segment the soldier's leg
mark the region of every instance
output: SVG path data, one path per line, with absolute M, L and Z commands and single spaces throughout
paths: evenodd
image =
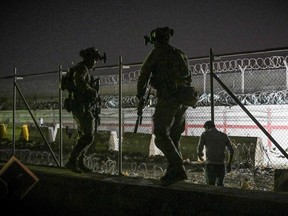
M 182 158 L 178 150 L 175 146 L 173 141 L 170 136 L 171 127 L 174 121 L 174 116 L 176 111 L 178 107 L 174 104 L 170 104 L 168 105 L 164 103 L 159 103 L 159 100 L 153 118 L 154 124 L 155 144 L 163 153 L 166 158 L 168 162 L 167 170 L 166 174 L 162 177 L 160 179 L 163 185 L 165 186 L 188 178 L 184 168 Z
M 84 163 L 85 154 L 90 145 L 93 141 L 93 136 L 89 135 L 84 135 L 83 138 L 83 144 L 84 148 L 82 148 L 78 158 L 78 165 L 79 169 L 83 171 L 84 172 L 92 172 L 92 168 L 88 168 Z
M 91 129 L 89 130 L 89 126 L 91 128 L 92 123 L 90 125 L 89 122 L 94 122 L 93 121 L 93 117 L 91 115 L 87 115 L 87 113 L 84 113 L 76 112 L 72 114 L 77 123 L 78 127 L 78 136 L 79 136 L 75 145 L 71 153 L 70 152 L 70 157 L 68 162 L 66 165 L 66 167 L 77 173 L 83 172 L 79 169 L 82 164 L 81 161 L 79 165 L 79 163 L 78 159 L 83 151 L 89 145 L 90 145 L 93 140 Z
M 81 150 L 79 154 L 78 163 L 79 168 L 84 172 L 91 172 L 92 170 L 92 169 L 85 166 L 84 161 L 86 151 L 88 150 L 94 139 L 94 119 L 91 113 L 89 112 L 88 111 L 85 115 L 85 124 L 83 121 L 83 130 L 82 130 L 84 135 L 83 136 L 83 140 L 80 141 L 83 142 L 83 146 L 84 146 Z
M 73 148 L 68 161 L 66 165 L 65 165 L 66 167 L 74 172 L 79 173 L 83 172 L 79 169 L 77 159 L 78 161 L 79 152 L 82 148 L 81 143 L 79 145 L 79 139 L 81 138 L 82 134 L 81 125 L 79 120 L 80 118 L 81 120 L 81 113 L 75 112 L 74 110 L 73 115 L 73 117 L 77 124 L 77 131 L 78 129 L 77 140 L 75 145 Z M 79 116 L 79 119 L 78 118 Z
M 176 113 L 174 120 L 174 122 L 171 128 L 170 136 L 173 141 L 173 142 L 175 146 L 178 151 L 179 154 L 182 158 L 182 155 L 180 147 L 180 140 L 181 136 L 185 129 L 185 113 L 187 109 L 187 107 L 182 105 L 178 110 Z
M 159 100 L 156 106 L 155 112 L 153 116 L 154 127 L 155 141 L 155 145 L 162 151 L 168 162 L 168 166 L 172 166 L 178 164 L 182 165 L 182 159 L 170 136 L 170 132 L 172 125 L 174 121 L 174 116 L 177 110 L 178 106 L 174 104 L 167 104 L 163 101 Z

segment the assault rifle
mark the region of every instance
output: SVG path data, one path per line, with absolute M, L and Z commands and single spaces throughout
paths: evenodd
M 137 118 L 136 123 L 134 129 L 134 133 L 137 133 L 138 127 L 138 126 L 142 124 L 142 120 L 143 110 L 148 103 L 150 94 L 151 92 L 151 87 L 149 84 L 147 89 L 146 87 L 146 91 L 144 95 L 145 96 L 142 96 L 139 100 L 137 108 Z
M 98 128 L 98 127 L 100 124 L 100 118 L 99 114 L 101 113 L 101 97 L 99 93 L 100 79 L 101 78 L 96 78 L 93 76 L 91 76 L 91 86 L 95 89 L 96 89 L 97 94 L 95 99 L 92 103 L 92 107 L 91 111 L 93 116 L 95 119 L 95 132 L 97 132 Z

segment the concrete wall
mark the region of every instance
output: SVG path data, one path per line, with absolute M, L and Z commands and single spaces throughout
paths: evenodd
M 37 183 L 22 200 L 5 200 L 1 202 L 1 211 L 5 210 L 7 215 L 82 215 L 90 216 L 101 215 L 117 216 L 136 215 L 167 216 L 165 215 L 194 216 L 206 215 L 229 216 L 241 216 L 258 215 L 256 216 L 283 215 L 288 209 L 288 204 L 287 193 L 276 192 L 254 191 L 240 189 L 191 184 L 182 182 L 166 187 L 160 186 L 158 180 L 113 175 L 97 174 L 75 174 L 66 169 L 35 166 L 27 166 L 40 179 Z

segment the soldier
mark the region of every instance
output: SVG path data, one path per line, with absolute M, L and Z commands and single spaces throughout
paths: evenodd
M 230 140 L 226 134 L 222 132 L 217 130 L 213 121 L 207 121 L 204 125 L 205 131 L 201 134 L 197 148 L 198 158 L 202 161 L 204 161 L 203 156 L 204 156 L 203 151 L 205 145 L 206 150 L 206 154 L 205 175 L 207 185 L 212 185 L 223 186 L 223 183 L 226 172 L 229 173 L 231 170 L 231 165 L 234 153 L 234 150 L 230 142 Z M 226 148 L 229 152 L 229 154 L 226 166 L 226 171 L 225 168 L 225 158 L 226 160 L 225 154 Z
M 69 100 L 64 101 L 64 105 L 67 110 L 72 112 L 73 117 L 77 124 L 78 128 L 78 138 L 76 144 L 71 152 L 70 157 L 66 166 L 68 168 L 74 172 L 78 173 L 85 172 L 91 172 L 92 170 L 85 166 L 84 161 L 85 153 L 93 141 L 94 137 L 95 117 L 92 112 L 93 105 L 99 98 L 98 92 L 96 88 L 92 85 L 91 80 L 94 78 L 90 75 L 89 71 L 97 66 L 97 62 L 102 59 L 102 60 L 106 61 L 106 55 L 101 56 L 99 52 L 96 48 L 92 47 L 80 51 L 80 56 L 84 59 L 76 65 L 71 68 L 68 73 L 71 78 L 71 83 L 67 84 L 67 88 L 69 92 Z
M 185 113 L 188 107 L 180 103 L 178 99 L 179 95 L 176 94 L 179 87 L 191 86 L 191 74 L 188 68 L 188 61 L 186 55 L 180 50 L 171 46 L 168 41 L 172 36 L 174 31 L 168 27 L 158 27 L 150 33 L 150 37 L 145 36 L 146 44 L 149 42 L 154 44 L 154 48 L 145 59 L 140 72 L 137 85 L 137 93 L 136 97 L 140 100 L 143 98 L 148 82 L 157 92 L 157 103 L 155 107 L 155 112 L 153 116 L 154 131 L 155 137 L 155 144 L 162 152 L 166 158 L 168 163 L 165 175 L 159 179 L 164 187 L 165 186 L 184 180 L 188 178 L 183 163 L 182 155 L 180 149 L 180 141 L 181 135 L 184 131 L 185 127 Z

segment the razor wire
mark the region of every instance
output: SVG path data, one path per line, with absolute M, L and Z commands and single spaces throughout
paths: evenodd
M 100 84 L 107 85 L 114 85 L 119 83 L 119 75 L 115 75 L 117 74 L 113 75 L 103 75 L 99 76 L 100 80 Z M 137 70 L 128 72 L 122 74 L 122 82 L 125 83 L 136 82 L 140 73 L 140 69 Z
M 271 57 L 259 58 L 247 58 L 214 62 L 214 72 L 217 73 L 234 72 L 235 74 L 242 70 L 249 71 L 250 73 L 256 71 L 264 72 L 268 70 L 274 70 L 281 69 L 286 70 L 286 74 L 288 71 L 288 63 L 287 65 L 288 56 L 269 56 Z M 53 76 L 49 76 L 42 80 L 31 78 L 31 81 L 27 76 L 27 83 L 19 82 L 19 86 L 29 95 L 30 95 L 32 98 L 36 91 L 38 93 L 40 88 L 43 94 L 47 95 L 46 98 L 54 98 L 57 94 L 58 85 L 58 81 L 57 77 Z M 197 63 L 193 60 L 189 60 L 189 67 L 193 75 L 205 75 L 209 73 L 209 63 Z M 140 72 L 140 66 L 134 66 L 134 70 L 128 71 L 123 73 L 122 78 L 122 83 L 127 84 L 136 83 L 138 79 Z M 100 75 L 100 86 L 117 86 L 119 82 L 119 77 L 118 73 L 113 75 Z M 8 83 L 4 81 L 0 83 L 3 88 L 1 93 L 0 106 L 1 108 L 2 102 L 6 96 L 12 92 L 12 85 L 8 85 Z M 131 99 L 124 99 L 127 100 L 133 100 Z M 204 97 L 205 95 L 201 96 Z
M 241 68 L 245 68 L 247 70 L 261 70 L 287 68 L 287 64 L 288 56 L 269 56 L 271 57 L 259 58 L 247 58 L 231 60 L 221 61 L 215 61 L 213 64 L 214 68 L 214 72 L 220 73 L 237 71 Z M 210 71 L 209 67 L 209 63 L 196 63 L 195 64 L 193 60 L 189 60 L 189 67 L 193 75 L 194 74 L 198 74 L 209 73 Z M 136 69 L 138 70 L 127 72 L 122 75 L 122 81 L 125 83 L 136 82 L 140 73 L 140 69 Z M 107 85 L 113 85 L 118 84 L 119 80 L 119 75 L 100 75 L 100 83 Z
M 286 68 L 287 64 L 288 56 L 269 56 L 271 57 L 259 58 L 247 58 L 231 60 L 222 61 L 218 61 L 213 63 L 214 68 L 214 72 L 220 72 L 218 73 L 238 71 L 240 67 L 243 68 L 253 70 L 262 70 L 273 69 Z M 189 68 L 193 74 L 201 74 L 206 73 L 210 71 L 209 67 L 209 63 L 195 63 L 195 65 L 193 60 L 189 60 Z M 136 69 L 138 70 L 128 72 L 123 74 L 122 82 L 123 81 L 127 83 L 131 82 L 136 81 L 140 73 L 140 69 Z M 109 75 L 107 76 L 103 75 L 99 77 L 102 84 L 114 84 L 118 83 L 119 79 L 119 75 Z
M 256 167 L 253 163 L 255 146 L 247 144 L 236 144 L 235 162 L 233 165 L 233 172 L 227 175 L 228 186 L 250 189 L 273 190 L 273 169 L 270 169 L 269 163 L 275 162 L 269 159 L 268 166 L 264 167 Z M 263 58 L 247 58 L 232 60 L 216 60 L 213 64 L 215 73 L 225 73 L 236 74 L 245 70 L 249 72 L 258 72 L 260 73 L 265 72 L 272 73 L 279 69 L 288 72 L 287 61 L 288 56 L 272 56 Z M 243 105 L 274 105 L 288 104 L 288 90 L 266 90 L 262 87 L 261 91 L 253 91 L 250 89 L 244 94 L 234 94 Z M 147 169 L 147 165 L 142 157 L 135 160 L 125 155 L 123 158 L 125 163 L 132 161 L 129 168 L 123 168 L 124 172 L 131 176 L 142 176 L 146 177 L 149 175 L 159 178 L 165 170 L 163 167 L 154 165 L 152 171 Z M 52 157 L 50 153 L 42 151 L 20 149 L 16 151 L 16 156 L 26 163 L 37 164 L 55 165 Z M 109 158 L 101 160 L 97 154 L 86 156 L 84 162 L 87 167 L 92 168 L 94 172 L 107 173 L 115 174 L 117 172 L 116 165 L 116 160 Z M 52 77 L 52 79 L 47 79 L 40 83 L 32 80 L 32 84 L 22 86 L 32 91 L 38 90 L 45 91 L 58 89 L 57 77 Z M 231 96 L 226 91 L 217 89 L 214 93 L 214 106 L 233 106 L 237 104 Z M 48 97 L 44 99 L 34 99 L 31 105 L 31 109 L 35 110 L 40 109 L 59 109 L 58 102 L 53 99 Z M 210 72 L 209 63 L 197 63 L 193 60 L 189 60 L 189 67 L 193 75 L 205 75 Z M 119 103 L 119 99 L 118 95 L 102 95 L 102 108 L 118 108 Z M 122 77 L 122 83 L 127 84 L 136 83 L 141 70 L 137 68 L 138 69 L 130 71 L 124 70 Z M 202 172 L 195 172 L 195 169 L 202 169 L 194 166 L 195 167 L 187 168 L 189 180 L 194 183 L 204 184 L 204 180 Z M 100 85 L 107 86 L 117 86 L 119 82 L 119 76 L 115 74 L 113 75 L 100 75 Z M 121 98 L 123 108 L 136 108 L 138 103 L 136 96 L 125 96 Z M 199 98 L 197 106 L 211 106 L 211 94 L 207 93 L 202 93 Z M 1 159 L 8 160 L 11 154 L 10 150 L 0 149 L 1 155 Z M 7 101 L 0 99 L 0 110 L 11 109 Z M 264 151 L 271 151 L 279 158 L 283 156 L 274 148 L 269 149 L 264 149 Z M 26 109 L 25 104 L 21 101 L 17 101 L 17 109 Z M 156 98 L 152 98 L 152 108 L 156 103 Z M 276 82 L 284 80 L 278 77 Z M 283 88 L 283 84 L 277 89 Z M 251 75 L 248 79 L 253 79 Z M 8 91 L 10 87 L 4 90 Z
M 234 147 L 236 148 L 233 166 L 233 172 L 227 174 L 225 178 L 225 186 L 228 187 L 239 188 L 253 190 L 273 191 L 273 181 L 274 173 L 273 169 L 264 169 L 260 167 L 256 167 L 252 162 L 253 146 L 244 144 L 242 145 L 233 142 Z M 133 157 L 126 155 L 123 157 L 124 161 L 123 174 L 127 176 L 159 179 L 165 172 L 165 163 L 160 162 L 156 162 L 152 159 L 148 160 L 142 157 L 144 156 Z M 102 157 L 98 154 L 94 153 L 88 156 L 85 156 L 84 160 L 84 164 L 96 173 L 102 173 L 114 175 L 117 175 L 117 158 L 109 157 Z M 42 150 L 18 149 L 16 152 L 16 157 L 24 163 L 29 164 L 39 165 L 56 166 L 50 152 Z M 206 184 L 203 172 L 204 170 L 202 165 L 185 162 L 185 165 L 188 178 L 187 182 L 199 184 Z M 9 160 L 11 153 L 11 149 L 0 149 L 0 160 L 5 161 Z
M 215 72 L 220 73 L 227 72 L 231 72 L 239 70 L 239 68 L 243 68 L 253 70 L 263 70 L 272 69 L 287 68 L 287 64 L 288 56 L 269 56 L 271 57 L 259 58 L 247 58 L 231 60 L 219 61 L 214 61 L 213 65 L 214 71 Z M 210 68 L 209 63 L 199 63 L 193 64 L 193 61 L 189 61 L 189 67 L 193 74 L 201 74 L 210 72 Z
M 283 90 L 279 91 L 271 91 L 259 92 L 244 94 L 235 94 L 235 95 L 243 105 L 277 105 L 288 104 L 288 90 Z M 214 102 L 215 106 L 232 106 L 237 104 L 231 96 L 224 90 L 214 93 Z M 104 105 L 101 105 L 105 108 L 118 108 L 118 96 L 103 96 L 102 99 Z M 136 108 L 138 103 L 138 99 L 134 96 L 126 96 L 122 98 L 122 102 L 123 108 Z M 205 94 L 200 95 L 196 106 L 211 106 L 211 94 Z M 152 98 L 151 108 L 155 106 L 158 98 Z
M 243 105 L 281 105 L 288 104 L 288 90 L 274 91 L 270 90 L 270 91 L 259 92 L 243 94 L 234 94 Z M 224 90 L 214 93 L 214 106 L 233 106 L 237 104 L 231 96 Z M 40 99 L 32 102 L 30 106 L 32 110 L 41 110 L 50 109 L 54 110 L 58 109 L 58 102 L 50 99 Z M 112 96 L 102 96 L 102 108 L 118 108 L 119 102 L 119 97 L 116 95 Z M 137 108 L 138 100 L 136 96 L 124 96 L 122 99 L 122 108 Z M 197 104 L 198 107 L 211 105 L 211 94 L 203 93 L 199 98 Z M 12 107 L 4 100 L 2 102 L 0 98 L 0 110 L 10 110 Z M 17 101 L 17 109 L 22 110 L 26 108 L 24 103 L 21 101 Z M 155 107 L 158 98 L 152 98 L 151 107 Z

